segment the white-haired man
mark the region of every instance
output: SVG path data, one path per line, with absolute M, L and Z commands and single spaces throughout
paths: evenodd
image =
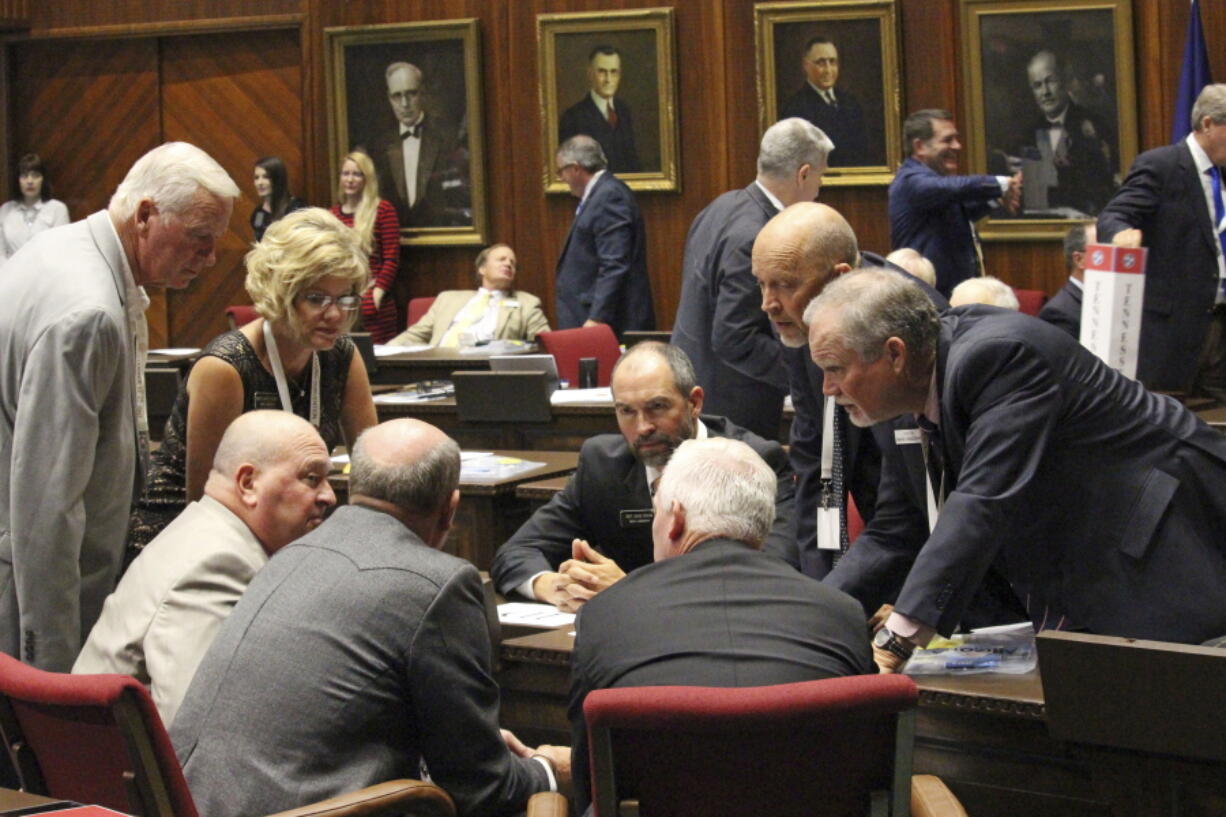
M 197 667 L 220 627 L 254 576 L 274 552 L 318 526 L 336 500 L 327 478 L 330 464 L 328 450 L 318 431 L 307 421 L 288 411 L 264 410 L 244 413 L 230 424 L 219 443 L 201 499 L 188 505 L 138 556 L 108 599 L 74 666 L 74 673 L 129 673 L 148 686 L 165 726 L 170 726 Z
M 588 601 L 580 610 L 573 658 L 571 700 L 573 789 L 580 814 L 588 803 L 587 741 L 582 706 L 588 691 L 612 687 L 674 685 L 733 687 L 770 685 L 874 672 L 862 609 L 851 597 L 811 579 L 760 550 L 775 517 L 776 474 L 749 446 L 737 439 L 715 437 L 683 441 L 674 453 L 655 493 L 652 531 L 655 562 L 636 571 Z
M 238 188 L 223 168 L 199 148 L 178 141 L 155 148 L 136 162 L 115 192 L 108 207 L 79 222 L 41 233 L 7 262 L 0 283 L 0 515 L 0 649 L 40 668 L 67 672 L 114 585 L 121 562 L 130 505 L 142 482 L 148 435 L 143 382 L 144 355 L 147 348 L 144 286 L 182 288 L 215 261 L 216 243 L 227 227 Z
M 973 304 L 983 304 L 1011 310 L 1018 311 L 1020 307 L 1016 294 L 1008 284 L 993 276 L 981 276 L 963 281 L 954 288 L 949 299 L 951 308 Z

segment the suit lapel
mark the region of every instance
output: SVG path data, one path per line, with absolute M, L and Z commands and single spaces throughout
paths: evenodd
M 1180 170 L 1191 191 L 1194 191 L 1196 218 L 1203 238 L 1212 249 L 1215 257 L 1217 253 L 1217 239 L 1214 228 L 1214 214 L 1209 212 L 1208 205 L 1204 203 L 1203 185 L 1190 149 L 1185 142 L 1180 142 L 1179 160 Z
M 418 171 L 416 181 L 416 202 L 420 203 L 425 200 L 431 175 L 441 146 L 436 130 L 424 119 L 418 165 Z
M 403 145 L 397 132 L 395 142 L 389 145 L 386 152 L 387 158 L 387 164 L 401 201 L 408 206 L 408 195 L 404 168 Z
M 768 219 L 771 218 L 779 212 L 775 206 L 767 197 L 755 182 L 744 188 L 750 199 L 756 203 L 762 210 Z

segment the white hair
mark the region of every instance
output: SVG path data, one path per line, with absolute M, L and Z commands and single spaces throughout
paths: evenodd
M 984 304 L 1017 311 L 1020 307 L 1019 302 L 1012 288 L 998 278 L 991 276 L 983 276 L 964 280 L 954 288 L 949 299 L 951 307 L 963 306 L 970 304 Z
M 185 142 L 169 142 L 154 148 L 137 160 L 116 190 L 107 209 L 116 221 L 123 222 L 131 218 L 142 200 L 151 199 L 163 214 L 170 216 L 182 216 L 196 203 L 197 193 L 202 190 L 218 198 L 235 200 L 241 191 L 226 171 L 211 157 L 201 149 Z
M 687 530 L 709 536 L 719 536 L 748 543 L 760 549 L 774 522 L 777 479 L 775 473 L 757 453 L 744 442 L 722 437 L 707 438 L 686 440 L 675 450 L 665 469 L 656 492 L 657 507 L 668 509 L 675 500 L 684 509 Z
M 917 251 L 908 247 L 903 247 L 895 250 L 886 256 L 885 260 L 897 265 L 915 277 L 923 281 L 934 289 L 936 285 L 936 275 L 935 268 L 932 262 Z
M 757 165 L 759 175 L 782 179 L 790 178 L 802 165 L 808 164 L 816 169 L 826 166 L 829 153 L 835 149 L 835 145 L 823 131 L 804 119 L 793 117 L 776 122 L 764 133 L 760 146 Z

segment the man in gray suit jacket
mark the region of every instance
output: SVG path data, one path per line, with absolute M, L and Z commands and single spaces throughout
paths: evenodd
M 201 499 L 188 505 L 137 557 L 107 601 L 74 666 L 73 673 L 122 673 L 132 675 L 148 687 L 164 724 L 170 727 L 196 670 L 219 629 L 254 576 L 277 550 L 319 525 L 336 500 L 327 478 L 330 465 L 328 450 L 316 429 L 305 419 L 279 409 L 243 413 L 228 426 L 220 442 Z
M 0 278 L 0 650 L 42 669 L 68 672 L 116 580 L 121 562 L 130 506 L 140 490 L 148 440 L 143 391 L 147 333 L 143 311 L 148 302 L 143 286 L 182 288 L 214 262 L 216 241 L 226 230 L 238 188 L 224 170 L 204 152 L 186 143 L 168 143 L 152 150 L 136 162 L 114 194 L 108 207 L 83 221 L 41 233 L 8 261 Z
M 782 350 L 767 315 L 760 309 L 761 296 L 751 268 L 752 247 L 759 230 L 779 211 L 795 202 L 816 200 L 832 143 L 816 126 L 794 117 L 774 124 L 762 137 L 756 180 L 746 188 L 722 194 L 696 217 L 690 229 L 684 252 L 681 296 L 672 331 L 672 342 L 689 355 L 706 396 L 706 411 L 725 417 L 767 439 L 778 438 L 784 397 L 788 390 L 788 373 L 782 358 Z
M 419 776 L 423 760 L 433 781 L 449 792 L 461 814 L 500 814 L 521 811 L 530 795 L 569 778 L 569 749 L 548 746 L 532 750 L 498 733 L 498 701 L 480 577 L 473 565 L 440 551 L 458 506 L 459 449 L 456 443 L 428 424 L 402 418 L 376 426 L 360 435 L 352 453 L 350 501 L 314 531 L 281 550 L 255 578 L 204 658 L 170 733 L 200 813 L 214 817 L 236 817 L 282 811 L 390 779 Z

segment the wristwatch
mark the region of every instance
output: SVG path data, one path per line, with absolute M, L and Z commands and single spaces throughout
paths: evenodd
M 906 639 L 892 632 L 887 627 L 881 627 L 874 635 L 872 644 L 876 647 L 884 650 L 903 660 L 909 659 L 915 649 L 915 645 Z

